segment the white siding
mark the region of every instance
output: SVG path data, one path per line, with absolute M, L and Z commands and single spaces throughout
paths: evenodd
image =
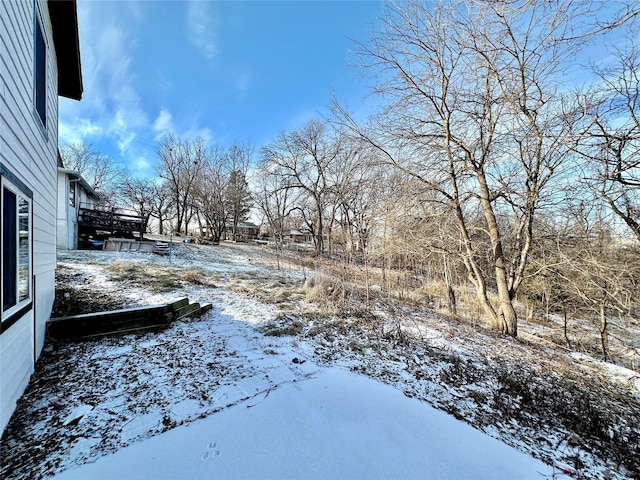
M 33 191 L 33 270 L 36 289 L 33 295 L 33 309 L 0 335 L 0 430 L 4 429 L 15 407 L 15 403 L 24 390 L 33 371 L 35 357 L 39 356 L 44 342 L 45 325 L 50 315 L 53 302 L 56 259 L 55 233 L 56 219 L 58 109 L 56 60 L 47 3 L 43 0 L 0 1 L 0 162 Z M 47 120 L 46 131 L 42 126 L 34 106 L 33 68 L 34 60 L 34 15 L 39 15 L 47 48 L 46 62 L 47 66 Z
M 69 190 L 69 175 L 63 172 L 58 172 L 57 183 L 58 192 L 57 201 L 57 248 L 64 249 L 75 249 L 72 237 L 72 227 L 70 217 L 70 208 L 68 204 Z

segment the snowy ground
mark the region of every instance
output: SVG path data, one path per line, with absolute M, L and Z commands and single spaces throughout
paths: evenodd
M 56 480 L 88 479 L 141 478 L 153 479 L 174 478 L 200 479 L 223 478 L 264 479 L 268 478 L 367 479 L 413 478 L 538 479 L 540 472 L 551 472 L 547 466 L 421 402 L 406 397 L 393 388 L 366 377 L 333 367 L 318 369 L 309 379 L 282 385 L 262 396 L 227 409 L 217 414 L 128 447 L 89 465 L 61 473 Z
M 81 342 L 47 343 L 30 384 L 1 440 L 2 478 L 518 478 L 563 478 L 562 468 L 577 478 L 639 478 L 637 452 L 640 447 L 640 377 L 637 372 L 603 363 L 585 355 L 555 350 L 541 343 L 504 338 L 482 328 L 448 321 L 415 306 L 381 301 L 368 315 L 328 315 L 305 300 L 305 287 L 316 273 L 311 269 L 285 264 L 278 270 L 270 253 L 255 247 L 178 245 L 170 258 L 148 254 L 105 252 L 59 252 L 59 311 L 78 308 L 79 301 L 96 309 L 164 303 L 187 295 L 193 301 L 213 303 L 213 310 L 200 318 L 175 322 L 166 331 Z

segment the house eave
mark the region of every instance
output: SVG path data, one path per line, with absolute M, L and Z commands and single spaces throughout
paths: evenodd
M 73 180 L 78 182 L 84 189 L 88 194 L 92 196 L 97 200 L 101 198 L 99 194 L 90 186 L 78 171 L 62 168 L 58 168 L 58 172 L 64 174 L 68 176 Z
M 56 52 L 58 72 L 58 95 L 77 100 L 81 99 L 83 91 L 77 15 L 77 7 L 76 0 L 48 0 L 49 14 L 52 26 L 53 38 Z

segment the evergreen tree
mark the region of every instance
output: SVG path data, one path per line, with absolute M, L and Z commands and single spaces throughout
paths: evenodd
M 232 239 L 235 240 L 238 234 L 238 226 L 240 222 L 247 220 L 252 204 L 252 199 L 245 173 L 242 170 L 234 169 L 230 172 L 228 185 L 226 191 L 226 198 L 228 206 L 228 210 L 232 228 Z

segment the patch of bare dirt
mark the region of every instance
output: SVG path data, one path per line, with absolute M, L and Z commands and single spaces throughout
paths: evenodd
M 55 297 L 51 317 L 60 317 L 120 309 L 134 305 L 124 297 L 115 293 L 107 291 L 101 291 L 97 289 L 91 284 L 83 273 L 64 266 L 59 266 L 56 272 L 56 282 Z

